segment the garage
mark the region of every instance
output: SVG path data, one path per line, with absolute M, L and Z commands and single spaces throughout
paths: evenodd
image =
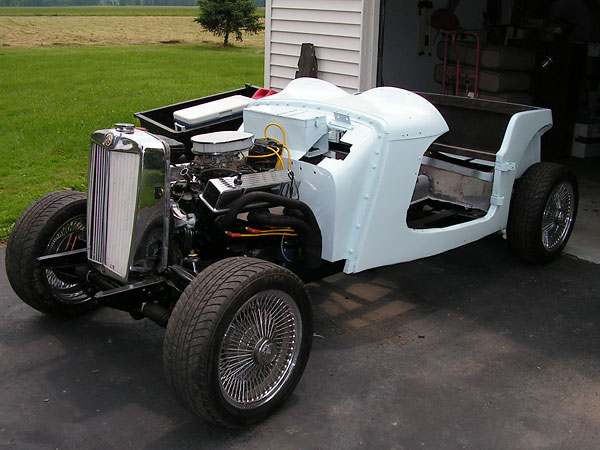
M 457 37 L 460 86 L 458 94 L 493 100 L 528 104 L 553 109 L 554 126 L 543 138 L 543 159 L 557 161 L 570 157 L 587 158 L 600 155 L 599 93 L 598 89 L 600 54 L 598 31 L 594 26 L 600 19 L 600 7 L 596 2 L 555 0 L 548 8 L 547 2 L 531 0 L 522 2 L 491 0 L 484 2 L 469 0 L 394 2 L 388 0 L 306 1 L 300 6 L 291 0 L 270 0 L 266 6 L 266 39 L 265 86 L 280 89 L 296 76 L 301 44 L 314 44 L 318 76 L 351 92 L 362 91 L 377 86 L 396 86 L 419 92 L 455 93 L 457 60 L 451 36 Z M 472 58 L 465 54 L 461 47 L 471 50 Z M 478 47 L 475 40 L 479 40 L 479 61 L 475 61 Z M 477 73 L 479 86 L 474 86 Z

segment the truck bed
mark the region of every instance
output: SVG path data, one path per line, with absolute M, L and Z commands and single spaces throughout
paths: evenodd
M 419 93 L 438 109 L 448 124 L 449 131 L 441 136 L 433 143 L 428 151 L 433 158 L 440 153 L 459 156 L 469 158 L 474 160 L 495 161 L 496 154 L 500 148 L 509 122 L 512 116 L 518 112 L 539 109 L 531 106 L 481 100 L 476 100 L 465 97 L 450 96 L 428 93 Z

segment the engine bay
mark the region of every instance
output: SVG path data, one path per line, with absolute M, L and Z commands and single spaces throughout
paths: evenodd
M 308 235 L 320 235 L 316 221 L 307 219 L 296 204 L 299 198 L 298 185 L 291 169 L 289 156 L 284 159 L 284 152 L 289 150 L 285 144 L 277 139 L 267 137 L 268 127 L 262 139 L 253 139 L 253 134 L 242 131 L 220 131 L 192 137 L 192 161 L 171 165 L 170 198 L 172 223 L 169 246 L 171 259 L 179 262 L 187 270 L 197 273 L 213 260 L 222 258 L 223 254 L 249 256 L 275 261 L 283 265 L 292 265 L 301 252 L 300 241 L 320 241 Z M 315 258 L 313 265 L 319 265 Z

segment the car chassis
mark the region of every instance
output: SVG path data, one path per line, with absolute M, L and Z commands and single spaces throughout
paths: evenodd
M 576 178 L 565 166 L 540 161 L 542 134 L 552 126 L 551 110 L 533 107 L 430 94 L 418 94 L 392 87 L 379 87 L 353 96 L 322 80 L 303 78 L 292 81 L 281 93 L 251 101 L 243 111 L 243 121 L 222 118 L 217 132 L 214 121 L 189 129 L 183 142 L 124 123 L 92 135 L 88 195 L 72 191 L 52 192 L 33 203 L 18 220 L 9 241 L 6 256 L 7 277 L 18 296 L 34 308 L 48 314 L 79 315 L 101 304 L 128 312 L 136 319 L 146 317 L 167 328 L 163 351 L 166 379 L 183 406 L 207 420 L 227 426 L 243 426 L 264 419 L 292 393 L 308 359 L 312 337 L 310 301 L 303 282 L 340 269 L 349 274 L 438 254 L 498 232 L 505 232 L 512 251 L 527 261 L 545 263 L 559 256 L 569 237 L 577 214 L 578 190 Z

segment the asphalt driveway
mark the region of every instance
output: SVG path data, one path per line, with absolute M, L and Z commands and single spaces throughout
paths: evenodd
M 231 431 L 204 424 L 186 411 L 172 398 L 163 377 L 161 358 L 163 330 L 147 320 L 135 321 L 126 314 L 105 308 L 77 320 L 51 320 L 21 303 L 9 288 L 4 268 L 4 249 L 0 249 L 0 448 L 173 449 L 350 449 L 541 448 L 572 449 L 598 448 L 600 409 L 600 266 L 565 256 L 545 267 L 522 264 L 509 253 L 505 241 L 495 236 L 454 251 L 424 260 L 378 269 L 351 276 L 335 275 L 309 286 L 315 313 L 315 338 L 313 351 L 303 378 L 289 402 L 267 421 L 247 430 Z

